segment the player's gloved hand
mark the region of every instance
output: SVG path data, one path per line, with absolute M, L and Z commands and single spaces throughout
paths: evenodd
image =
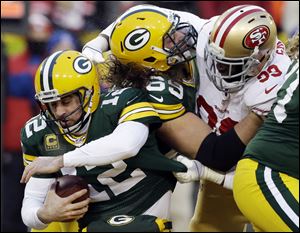
M 232 189 L 233 185 L 233 181 L 234 171 L 233 171 L 226 173 L 216 171 L 205 166 L 198 161 L 196 160 L 191 160 L 184 156 L 180 155 L 176 157 L 177 161 L 182 163 L 183 164 L 187 167 L 187 172 L 181 172 L 173 173 L 174 175 L 180 183 L 186 183 L 194 181 L 198 181 L 201 179 L 210 181 L 223 186 L 224 188 L 233 190 Z
M 108 40 L 102 36 L 100 35 L 85 44 L 82 50 L 82 54 L 89 58 L 91 61 L 97 64 L 99 63 L 103 63 L 105 60 L 103 56 L 103 52 L 107 51 L 109 46 L 108 44 Z
M 183 164 L 187 167 L 187 172 L 175 172 L 173 173 L 177 180 L 181 183 L 186 183 L 194 181 L 199 181 L 201 177 L 202 169 L 203 166 L 199 161 L 195 160 L 191 160 L 184 156 L 180 155 L 174 159 Z
M 103 63 L 105 60 L 103 56 L 101 51 L 91 47 L 87 46 L 85 46 L 84 48 L 83 46 L 82 54 L 86 56 L 88 58 L 94 63 L 98 64 L 99 63 Z

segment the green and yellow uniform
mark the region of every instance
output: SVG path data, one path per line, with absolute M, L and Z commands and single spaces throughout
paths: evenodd
M 238 164 L 234 181 L 234 197 L 240 209 L 249 220 L 253 222 L 255 230 L 260 231 L 299 231 L 299 60 L 292 63 L 286 76 L 287 78 L 277 95 L 277 100 L 273 105 L 268 117 L 256 135 L 250 142 L 246 148 L 244 154 L 244 158 Z
M 154 204 L 167 192 L 174 189 L 177 180 L 172 175 L 171 171 L 185 171 L 186 168 L 181 164 L 175 161 L 167 159 L 163 154 L 161 154 L 158 148 L 154 130 L 161 122 L 157 113 L 149 103 L 147 93 L 139 89 L 131 88 L 127 88 L 111 92 L 101 98 L 101 103 L 95 112 L 93 113 L 88 132 L 86 138 L 78 138 L 67 135 L 55 135 L 40 116 L 35 117 L 27 122 L 21 133 L 25 164 L 40 156 L 54 156 L 61 155 L 76 148 L 76 144 L 87 143 L 105 136 L 111 134 L 118 125 L 127 121 L 136 121 L 149 125 L 150 129 L 150 134 L 145 144 L 136 156 L 134 157 L 103 166 L 92 167 L 88 166 L 69 169 L 68 173 L 76 174 L 86 179 L 92 187 L 92 202 L 89 206 L 89 210 L 82 219 L 78 220 L 81 229 L 88 226 L 87 231 L 89 231 L 89 225 L 93 228 L 98 225 L 93 223 L 93 221 L 101 222 L 108 224 L 107 220 L 115 216 L 120 215 L 137 216 L 142 214 Z M 149 222 L 148 228 L 153 231 L 164 230 L 163 227 L 169 228 L 168 224 L 158 224 L 159 221 L 154 217 L 149 216 L 151 220 L 139 217 L 135 217 L 136 221 L 141 220 L 145 223 Z M 62 169 L 61 173 L 65 174 L 67 172 Z M 134 225 L 135 221 L 129 223 Z M 52 177 L 58 174 L 51 174 Z M 101 231 L 100 227 L 97 231 Z

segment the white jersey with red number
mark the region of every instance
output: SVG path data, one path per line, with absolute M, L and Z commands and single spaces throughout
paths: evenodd
M 265 115 L 270 111 L 273 102 L 275 101 L 277 92 L 283 83 L 284 81 L 284 77 L 291 62 L 289 58 L 286 54 L 284 44 L 278 40 L 276 48 L 273 52 L 272 57 L 262 70 L 259 75 L 248 80 L 243 89 L 235 93 L 226 93 L 219 91 L 209 79 L 205 71 L 204 58 L 204 47 L 209 38 L 209 34 L 212 29 L 217 17 L 213 17 L 209 22 L 204 25 L 199 34 L 197 48 L 197 64 L 199 71 L 200 80 L 197 92 L 197 103 L 196 110 L 199 116 L 212 127 L 215 132 L 221 134 L 232 128 L 237 123 L 247 116 L 250 111 L 254 111 L 258 114 Z

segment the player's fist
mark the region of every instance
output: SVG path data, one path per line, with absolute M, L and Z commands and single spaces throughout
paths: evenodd
M 194 181 L 199 181 L 201 177 L 202 169 L 203 166 L 199 161 L 195 160 L 191 160 L 186 157 L 180 155 L 176 157 L 176 159 L 177 161 L 183 164 L 187 167 L 187 172 L 175 172 L 173 173 L 177 180 L 181 183 L 186 183 Z
M 82 51 L 82 54 L 86 56 L 88 58 L 94 63 L 98 64 L 99 63 L 103 63 L 105 60 L 102 54 L 102 52 L 94 48 L 87 46 L 85 46 Z

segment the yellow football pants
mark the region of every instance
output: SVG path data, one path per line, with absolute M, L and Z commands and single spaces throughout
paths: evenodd
M 242 159 L 238 163 L 234 179 L 233 191 L 235 200 L 242 213 L 252 222 L 255 231 L 281 232 L 294 231 L 299 231 L 299 179 L 294 178 L 283 173 L 277 172 L 250 159 Z
M 31 232 L 78 232 L 79 229 L 77 221 L 74 221 L 70 222 L 53 222 L 51 223 L 44 229 L 43 230 L 31 229 Z

